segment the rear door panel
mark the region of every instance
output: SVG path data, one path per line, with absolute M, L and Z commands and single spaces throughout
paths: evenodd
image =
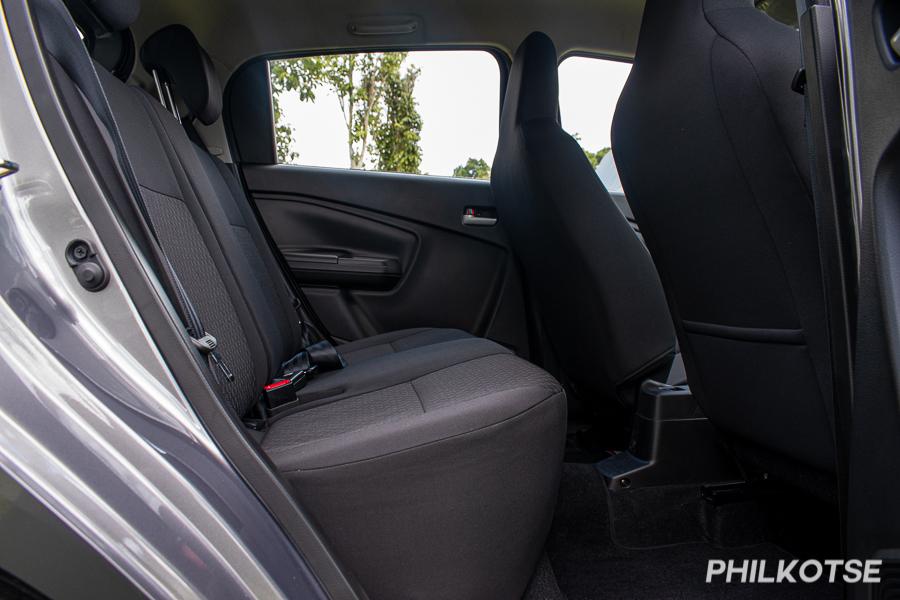
M 246 183 L 273 237 L 314 306 L 334 336 L 347 340 L 401 328 L 426 326 L 453 327 L 495 339 L 523 354 L 527 353 L 527 331 L 521 284 L 501 226 L 463 226 L 462 216 L 467 208 L 493 209 L 489 182 L 450 178 L 283 165 L 244 166 Z

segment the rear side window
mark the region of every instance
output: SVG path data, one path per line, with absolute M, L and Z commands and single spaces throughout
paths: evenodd
M 561 124 L 563 128 L 579 142 L 592 166 L 610 193 L 623 193 L 611 151 L 611 127 L 616 105 L 631 70 L 631 63 L 580 56 L 565 58 L 559 66 L 559 93 Z
M 269 63 L 276 130 L 276 149 L 279 163 L 325 167 L 488 179 L 497 142 L 499 115 L 500 73 L 497 59 L 489 52 L 472 50 L 451 50 L 336 54 L 273 60 Z

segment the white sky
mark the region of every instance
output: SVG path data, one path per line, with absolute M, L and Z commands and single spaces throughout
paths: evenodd
M 592 151 L 611 146 L 610 131 L 612 120 L 617 102 L 631 69 L 632 64 L 577 56 L 568 58 L 560 64 L 559 73 L 561 124 L 566 131 L 580 136 L 582 146 Z
M 414 93 L 423 123 L 421 138 L 423 158 L 420 168 L 422 172 L 434 175 L 450 175 L 455 167 L 465 163 L 468 158 L 482 158 L 491 164 L 496 147 L 499 119 L 500 88 L 498 67 L 495 58 L 484 51 L 410 51 L 407 61 L 421 69 Z M 616 102 L 630 70 L 629 64 L 573 56 L 560 65 L 560 104 L 564 128 L 571 133 L 578 133 L 585 147 L 594 151 L 610 145 L 610 125 Z M 344 168 L 350 167 L 343 116 L 336 97 L 320 87 L 315 102 L 301 102 L 295 93 L 281 99 L 285 119 L 294 127 L 293 150 L 299 153 L 298 164 Z

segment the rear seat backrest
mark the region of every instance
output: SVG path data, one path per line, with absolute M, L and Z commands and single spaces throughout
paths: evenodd
M 303 347 L 303 334 L 288 286 L 245 197 L 242 187 L 228 167 L 220 160 L 190 140 L 181 123 L 163 110 L 160 102 L 155 102 L 155 111 L 159 118 L 155 119 L 158 133 L 172 153 L 172 161 L 182 165 L 187 175 L 186 185 L 191 187 L 223 250 L 223 256 L 230 270 L 234 272 L 240 292 L 253 315 L 254 326 L 261 332 L 273 376 L 279 366 Z M 180 25 L 170 25 L 148 37 L 140 53 L 141 61 L 148 73 L 155 71 L 170 85 L 175 96 L 182 100 L 188 111 L 183 120 L 189 124 L 195 116 L 208 124 L 219 119 L 221 108 L 221 91 L 210 60 L 190 30 Z
M 298 316 L 287 295 L 287 287 L 275 264 L 267 248 L 259 248 L 265 243 L 252 215 L 245 214 L 231 192 L 221 173 L 212 162 L 216 160 L 195 146 L 188 138 L 181 124 L 146 94 L 141 92 L 145 106 L 152 112 L 153 125 L 186 193 L 191 196 L 192 209 L 196 214 L 197 221 L 208 226 L 204 236 L 210 246 L 216 248 L 216 257 L 220 269 L 234 279 L 232 298 L 246 307 L 245 327 L 258 331 L 268 365 L 266 379 L 275 375 L 281 364 L 302 348 Z M 245 201 L 244 208 L 249 212 Z
M 115 115 L 145 202 L 164 249 L 208 331 L 218 339 L 220 352 L 234 374 L 235 381 L 220 384 L 220 392 L 241 418 L 257 401 L 262 388 L 270 375 L 262 338 L 252 325 L 252 312 L 237 299 L 243 297 L 235 293 L 238 287 L 221 252 L 212 252 L 209 248 L 217 248 L 216 239 L 187 183 L 187 174 L 177 172 L 181 166 L 172 160 L 157 132 L 153 119 L 173 119 L 153 98 L 141 89 L 126 85 L 105 71 L 97 73 Z

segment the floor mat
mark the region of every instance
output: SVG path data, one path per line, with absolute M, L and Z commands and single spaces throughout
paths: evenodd
M 523 600 L 567 600 L 565 596 L 560 589 L 546 553 L 541 559 L 523 598 Z
M 569 600 L 612 600 L 637 598 L 651 600 L 719 598 L 759 598 L 794 599 L 809 598 L 824 599 L 841 597 L 840 586 L 826 584 L 748 584 L 716 582 L 705 584 L 707 564 L 709 559 L 765 559 L 770 566 L 775 561 L 792 557 L 773 544 L 763 543 L 750 546 L 720 548 L 704 542 L 689 542 L 642 548 L 626 548 L 615 541 L 624 537 L 619 531 L 615 537 L 610 524 L 609 501 L 603 479 L 591 464 L 565 464 L 557 509 L 547 548 L 547 553 L 560 588 Z M 686 530 L 690 528 L 673 521 L 673 528 Z M 678 520 L 678 514 L 669 517 Z

